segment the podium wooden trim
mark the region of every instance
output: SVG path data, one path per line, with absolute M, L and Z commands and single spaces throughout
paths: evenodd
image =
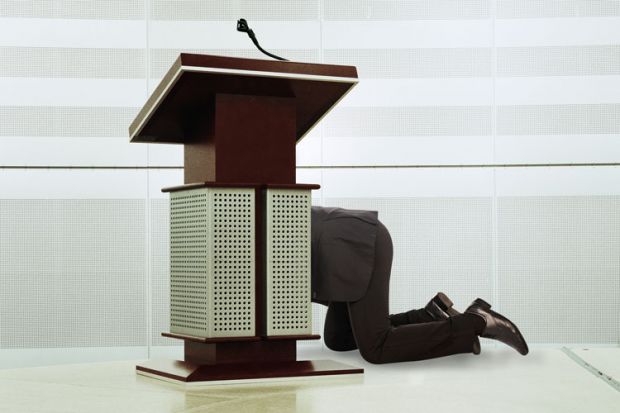
M 263 60 L 181 53 L 170 68 L 129 127 L 130 141 L 135 142 L 151 142 L 146 139 L 141 139 L 139 135 L 161 103 L 169 94 L 184 73 L 199 73 L 219 75 L 228 75 L 248 77 L 263 77 L 294 80 L 329 82 L 348 84 L 352 86 L 326 109 L 313 124 L 298 137 L 297 141 L 302 140 L 319 121 L 350 92 L 352 87 L 358 83 L 356 67 L 335 65 Z M 169 141 L 158 141 L 162 143 L 183 143 L 183 141 L 171 140 Z
M 270 340 L 318 340 L 322 336 L 313 334 L 309 335 L 298 335 L 276 336 L 265 336 L 229 337 L 208 338 L 165 332 L 160 333 L 163 337 L 203 343 L 219 343 L 239 341 L 251 341 Z
M 243 188 L 268 189 L 304 189 L 313 190 L 320 189 L 320 185 L 316 184 L 305 184 L 301 183 L 291 184 L 264 184 L 238 183 L 205 182 L 197 182 L 188 184 L 162 188 L 160 192 L 167 193 L 200 188 L 216 188 L 220 187 Z
M 329 360 L 298 361 L 267 363 L 262 363 L 210 365 L 197 365 L 184 361 L 162 360 L 151 360 L 137 366 L 137 374 L 179 384 L 225 384 L 261 381 L 272 379 L 301 378 L 342 375 L 356 375 L 363 374 L 363 368 L 353 368 L 345 364 Z

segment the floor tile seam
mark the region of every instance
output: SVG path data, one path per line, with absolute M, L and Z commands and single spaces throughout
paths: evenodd
M 589 363 L 578 355 L 568 347 L 562 347 L 562 352 L 568 356 L 573 361 L 591 374 L 604 382 L 618 392 L 620 392 L 620 382 L 600 369 L 593 365 Z

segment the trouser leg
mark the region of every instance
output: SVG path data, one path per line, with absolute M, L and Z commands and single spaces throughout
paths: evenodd
M 326 345 L 329 349 L 336 351 L 347 351 L 357 349 L 357 345 L 354 338 L 349 318 L 347 304 L 343 302 L 330 302 L 328 308 L 325 320 L 324 331 L 323 337 Z
M 393 314 L 389 316 L 390 322 L 392 326 L 397 326 L 405 324 L 412 324 L 436 321 L 424 308 L 421 309 L 416 309 L 401 313 Z
M 392 259 L 392 243 L 389 233 L 383 224 L 379 223 L 375 248 L 375 266 L 367 292 L 362 299 L 348 304 L 350 322 L 354 337 L 361 354 L 368 361 L 374 363 L 383 363 L 419 360 L 460 353 L 471 353 L 476 335 L 470 320 L 462 316 L 454 316 L 447 320 L 392 326 L 389 317 L 389 281 Z

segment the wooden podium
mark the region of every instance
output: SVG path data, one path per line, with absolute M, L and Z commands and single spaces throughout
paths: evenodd
M 310 267 L 310 221 L 311 191 L 320 185 L 296 183 L 295 145 L 357 82 L 356 67 L 247 59 L 182 53 L 150 97 L 129 128 L 131 142 L 184 144 L 184 185 L 162 190 L 170 193 L 171 328 L 164 336 L 184 340 L 184 361 L 151 360 L 137 366 L 137 373 L 178 382 L 209 382 L 288 377 L 364 373 L 361 369 L 330 361 L 297 361 L 296 341 L 321 338 L 312 334 Z

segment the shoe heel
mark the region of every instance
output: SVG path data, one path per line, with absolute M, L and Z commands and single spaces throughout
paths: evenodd
M 480 307 L 480 308 L 487 309 L 487 310 L 491 308 L 491 304 L 480 298 L 476 298 L 474 301 L 474 303 Z
M 431 301 L 433 302 L 441 309 L 450 316 L 460 315 L 460 312 L 453 308 L 453 303 L 447 296 L 447 295 L 441 292 L 438 292 L 435 297 Z
M 434 302 L 444 311 L 446 311 L 452 307 L 453 306 L 453 302 L 443 293 L 442 292 L 438 292 L 432 300 Z

